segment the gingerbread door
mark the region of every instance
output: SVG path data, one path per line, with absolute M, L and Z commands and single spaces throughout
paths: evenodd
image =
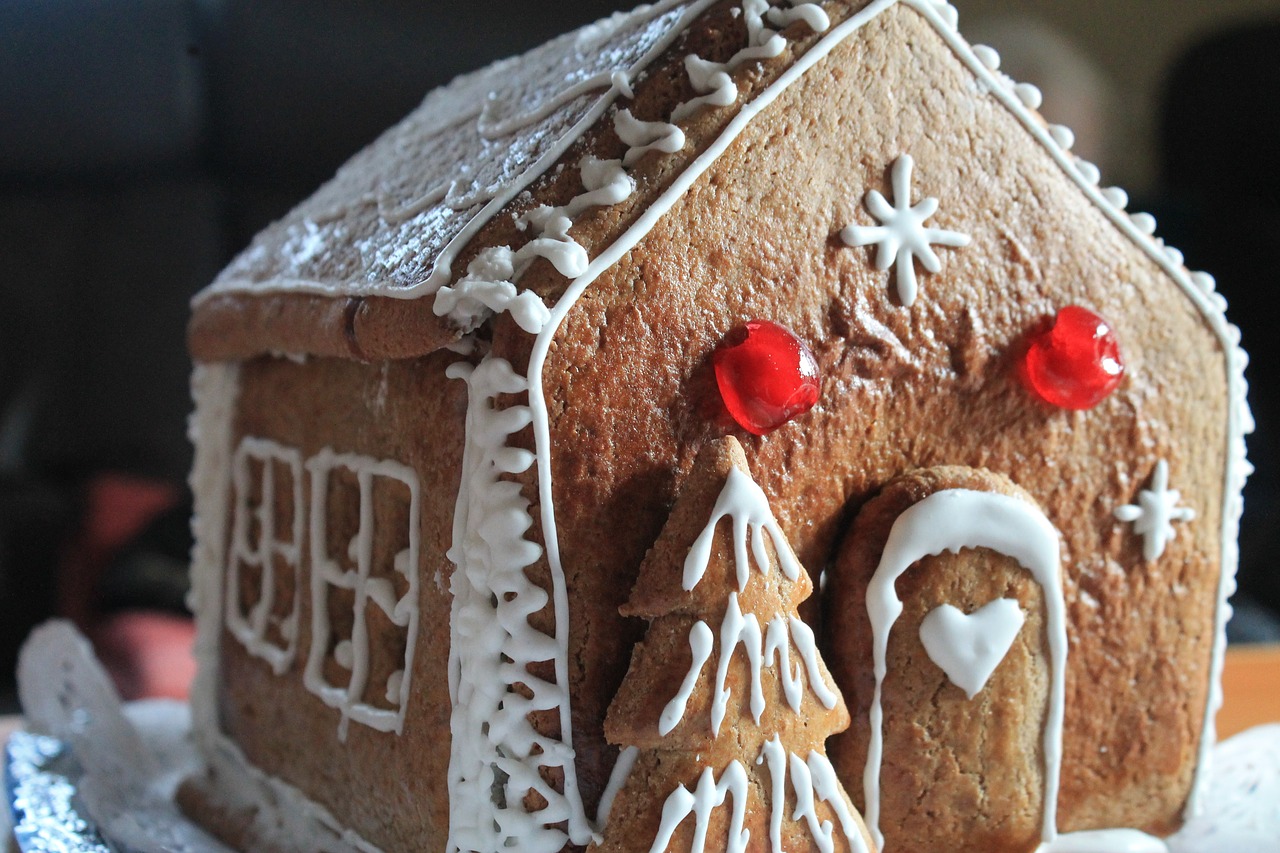
M 861 804 L 872 834 L 880 833 L 885 851 L 1030 850 L 1054 835 L 1056 795 L 1060 765 L 1066 640 L 1058 532 L 1031 500 L 1004 477 L 975 469 L 939 468 L 914 473 L 892 483 L 864 507 L 831 574 L 828 589 L 828 639 L 840 664 L 836 679 L 856 703 L 854 726 L 832 747 L 840 773 L 850 791 L 862 790 Z M 964 848 L 956 848 L 954 838 L 967 838 Z

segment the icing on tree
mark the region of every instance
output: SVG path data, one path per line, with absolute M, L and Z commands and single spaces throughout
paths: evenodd
M 1144 538 L 1143 557 L 1147 560 L 1156 560 L 1163 554 L 1168 542 L 1177 535 L 1172 521 L 1190 522 L 1195 519 L 1197 513 L 1191 508 L 1179 506 L 1181 496 L 1179 491 L 1169 489 L 1169 473 L 1167 460 L 1160 460 L 1156 465 L 1150 488 L 1140 491 L 1137 504 L 1124 505 L 1115 509 L 1114 516 L 1122 522 L 1133 522 L 1133 531 Z
M 915 205 L 911 206 L 911 187 L 914 162 L 912 156 L 903 154 L 892 166 L 894 201 L 892 206 L 878 190 L 868 192 L 865 199 L 867 208 L 880 224 L 876 226 L 848 225 L 839 234 L 846 245 L 857 247 L 877 244 L 876 268 L 883 271 L 896 264 L 898 298 L 905 307 L 913 306 L 918 290 L 913 261 L 918 258 L 927 271 L 937 273 L 941 268 L 941 261 L 930 245 L 961 247 L 968 246 L 972 239 L 967 235 L 952 231 L 925 227 L 924 223 L 938 211 L 939 200 L 928 196 Z
M 626 747 L 635 764 L 611 804 L 607 823 L 594 848 L 599 850 L 864 851 L 873 850 L 862 823 L 825 755 L 825 739 L 849 726 L 849 714 L 818 652 L 813 633 L 799 617 L 797 608 L 812 592 L 811 582 L 788 545 L 759 486 L 751 479 L 740 444 L 726 437 L 703 449 L 659 539 L 642 564 L 636 586 L 623 613 L 651 620 L 646 638 L 636 649 L 627 675 L 608 711 L 605 733 L 610 742 Z

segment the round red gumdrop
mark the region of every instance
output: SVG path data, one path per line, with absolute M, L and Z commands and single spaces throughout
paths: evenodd
M 713 361 L 718 387 L 728 412 L 741 427 L 756 435 L 765 435 L 812 408 L 818 400 L 821 384 L 817 363 L 808 346 L 790 330 L 767 320 L 751 320 L 728 336 L 725 345 L 714 353 Z
M 1093 408 L 1114 391 L 1122 380 L 1125 369 L 1116 334 L 1109 322 L 1098 314 L 1081 306 L 1068 306 L 1060 310 L 1051 327 L 1032 338 L 1023 357 L 1020 373 L 1024 384 L 1037 396 L 1051 405 L 1072 410 L 1087 410 Z

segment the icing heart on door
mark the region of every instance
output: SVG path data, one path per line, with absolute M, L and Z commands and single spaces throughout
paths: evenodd
M 1015 599 L 998 599 L 967 615 L 950 604 L 941 605 L 929 613 L 921 622 L 920 639 L 930 659 L 942 669 L 952 683 L 964 690 L 970 699 L 982 690 L 993 672 L 1006 655 L 1024 623 L 1025 615 Z

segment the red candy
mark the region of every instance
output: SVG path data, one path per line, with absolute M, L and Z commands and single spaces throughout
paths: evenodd
M 1125 368 L 1115 331 L 1105 319 L 1091 310 L 1077 306 L 1069 306 L 1060 310 L 1051 328 L 1032 338 L 1023 357 L 1020 373 L 1023 383 L 1038 397 L 1051 405 L 1072 410 L 1087 410 L 1093 408 L 1114 391 L 1122 380 Z
M 810 410 L 818 400 L 821 384 L 816 360 L 807 345 L 788 329 L 766 320 L 752 320 L 728 337 L 728 344 L 714 353 L 713 361 L 718 387 L 728 412 L 741 427 L 755 435 L 765 435 Z

